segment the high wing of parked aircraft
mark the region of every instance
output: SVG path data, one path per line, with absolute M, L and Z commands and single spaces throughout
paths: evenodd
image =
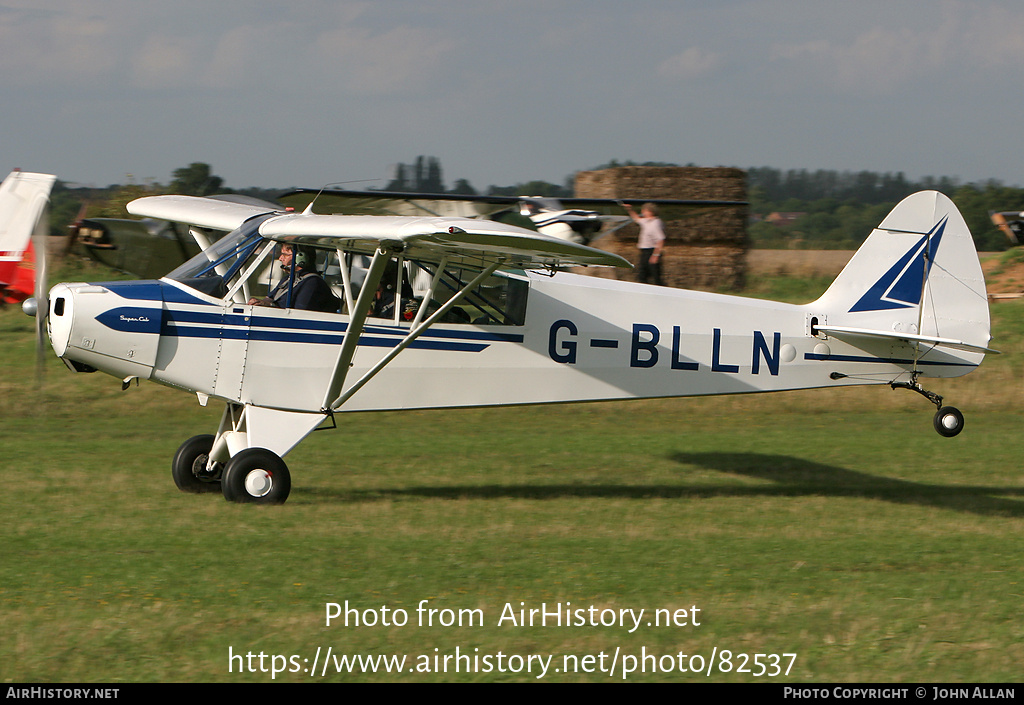
M 539 232 L 583 244 L 589 244 L 632 221 L 622 208 L 625 203 L 637 206 L 648 201 L 657 204 L 663 221 L 683 219 L 708 209 L 746 205 L 747 202 L 724 200 L 556 198 L 525 195 L 521 196 L 490 196 L 455 194 L 437 194 L 325 189 L 299 189 L 280 196 L 280 202 L 299 211 L 312 207 L 313 212 L 321 214 L 426 216 L 481 218 L 504 220 L 513 213 L 528 218 Z
M 95 260 L 113 269 L 149 279 L 157 278 L 200 252 L 201 248 L 189 233 L 187 227 L 166 221 L 150 219 L 82 218 L 75 223 L 73 233 L 76 242 Z
M 147 197 L 129 204 L 132 214 L 231 232 L 158 281 L 58 284 L 41 307 L 55 354 L 74 372 L 102 371 L 128 383 L 142 378 L 225 404 L 217 432 L 186 439 L 172 461 L 172 479 L 185 492 L 219 491 L 231 502 L 282 503 L 290 492 L 291 474 L 282 457 L 318 426 L 345 427 L 345 412 L 530 404 L 745 393 L 872 384 L 915 390 L 936 405 L 933 427 L 943 436 L 955 436 L 963 429 L 963 415 L 919 383 L 922 377 L 957 377 L 974 370 L 991 350 L 985 283 L 969 229 L 952 201 L 938 192 L 922 192 L 906 198 L 878 225 L 822 298 L 802 306 L 566 273 L 566 266 L 630 266 L 616 255 L 514 226 L 475 218 L 300 213 L 185 196 Z M 330 310 L 290 308 L 311 286 L 329 290 Z
M 91 258 L 111 268 L 146 279 L 158 278 L 197 254 L 208 244 L 215 241 L 232 228 L 191 228 L 185 224 L 154 218 L 135 219 L 99 217 L 93 218 L 80 217 L 72 228 L 72 239 L 82 247 Z M 208 197 L 213 200 L 255 206 L 261 211 L 281 209 L 280 205 L 234 194 L 224 194 Z

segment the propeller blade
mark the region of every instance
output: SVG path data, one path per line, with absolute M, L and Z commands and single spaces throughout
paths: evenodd
M 1017 236 L 1007 219 L 1007 215 L 1012 219 L 1018 219 L 1023 216 L 1021 212 L 990 212 L 990 216 L 994 225 L 1005 233 L 1013 244 L 1018 244 L 1019 241 Z
M 32 242 L 35 253 L 35 297 L 37 309 L 35 316 L 36 374 L 37 382 L 41 383 L 44 377 L 47 340 L 47 331 L 46 324 L 49 311 L 48 296 L 48 266 L 49 208 L 47 203 L 36 223 L 32 236 Z

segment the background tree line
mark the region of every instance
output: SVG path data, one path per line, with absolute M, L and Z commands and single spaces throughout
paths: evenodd
M 856 249 L 894 205 L 907 196 L 920 190 L 937 190 L 949 196 L 961 211 L 981 252 L 1007 249 L 1011 242 L 991 222 L 990 213 L 994 211 L 1024 210 L 1024 189 L 1004 185 L 996 180 L 965 184 L 951 177 L 925 177 L 917 181 L 908 180 L 903 173 L 850 172 L 794 170 L 784 171 L 768 167 L 747 169 L 751 222 L 749 233 L 752 246 L 761 248 Z M 771 213 L 783 213 L 795 216 L 778 225 L 765 220 Z
M 935 189 L 951 197 L 964 216 L 981 251 L 1005 250 L 1010 244 L 1006 237 L 990 223 L 990 211 L 1024 210 L 1024 189 L 994 181 L 964 184 L 952 177 L 925 177 L 914 182 L 901 173 L 890 173 L 819 170 L 782 170 L 769 167 L 748 168 L 747 172 L 751 219 L 749 231 L 752 246 L 763 248 L 855 249 L 900 199 L 920 190 Z M 138 196 L 168 193 L 202 196 L 217 193 L 236 193 L 271 201 L 289 188 L 271 189 L 255 188 L 229 189 L 207 163 L 196 162 L 174 171 L 167 186 L 154 182 L 113 185 L 103 188 L 83 188 L 57 182 L 51 200 L 51 227 L 53 234 L 65 234 L 67 226 L 81 217 L 130 217 L 123 206 Z M 413 163 L 395 165 L 391 179 L 377 191 L 478 195 L 479 191 L 465 178 L 456 179 L 450 190 L 445 184 L 440 158 L 420 155 Z M 559 184 L 536 179 L 506 186 L 490 185 L 482 192 L 487 195 L 573 197 L 575 176 L 572 172 Z M 664 162 L 637 162 L 612 160 L 591 169 L 625 166 L 679 166 Z M 775 212 L 795 215 L 775 225 L 764 218 Z

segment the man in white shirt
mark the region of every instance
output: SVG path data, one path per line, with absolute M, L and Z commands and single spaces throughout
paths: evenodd
M 637 282 L 646 283 L 652 278 L 654 285 L 662 285 L 660 261 L 665 237 L 662 221 L 658 218 L 656 205 L 652 203 L 646 203 L 641 208 L 641 214 L 637 215 L 630 204 L 625 204 L 625 208 L 630 217 L 639 224 L 640 232 L 637 245 L 640 255 L 637 270 Z

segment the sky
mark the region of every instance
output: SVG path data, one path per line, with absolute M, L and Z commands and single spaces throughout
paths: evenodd
M 994 180 L 1021 185 L 1021 87 L 1024 82 L 1024 4 L 1017 0 L 643 0 L 629 2 L 598 0 L 216 0 L 0 0 L 0 154 L 8 167 L 52 173 L 71 184 L 168 183 L 174 170 L 197 161 L 209 163 L 229 188 L 312 186 L 348 182 L 348 188 L 382 188 L 396 165 L 426 154 L 440 158 L 447 184 L 464 177 L 478 189 L 533 180 L 561 183 L 567 175 L 618 159 L 718 166 L 905 173 L 906 177 L 951 176 L 965 182 Z

